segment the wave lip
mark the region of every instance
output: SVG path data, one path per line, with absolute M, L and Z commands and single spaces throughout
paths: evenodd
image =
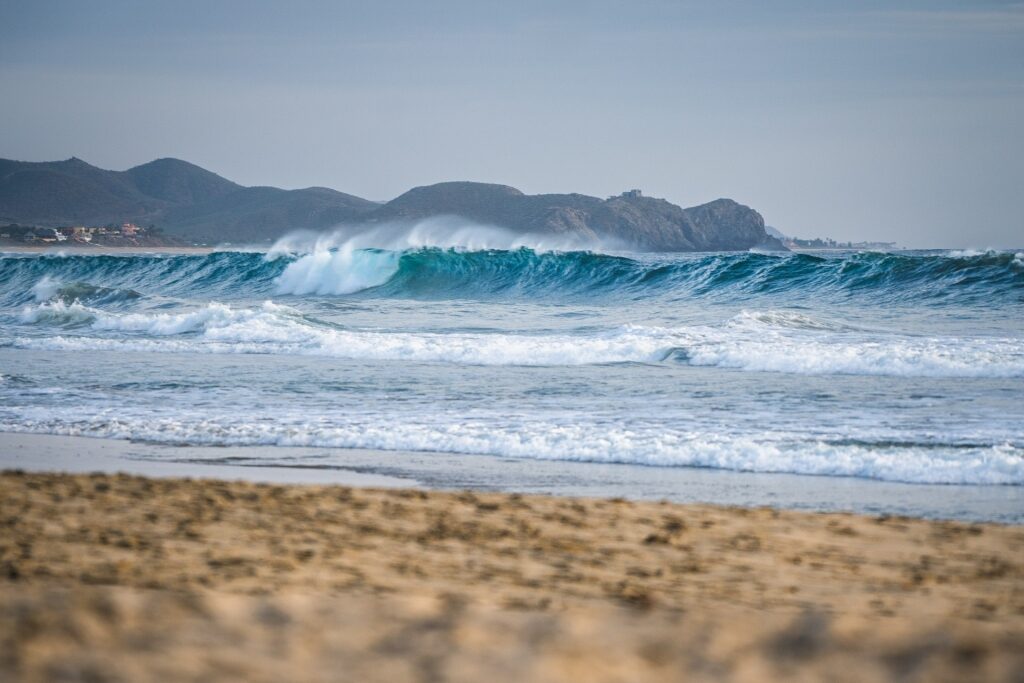
M 436 239 L 444 246 L 429 246 L 430 236 L 406 237 L 402 240 L 377 240 L 381 246 L 364 245 L 357 237 L 344 241 L 321 239 L 306 251 L 288 244 L 265 254 L 246 252 L 217 252 L 203 255 L 145 256 L 87 255 L 16 257 L 0 256 L 0 301 L 15 305 L 54 298 L 53 282 L 78 283 L 91 287 L 193 299 L 257 298 L 272 294 L 332 296 L 354 295 L 408 298 L 546 299 L 570 298 L 611 301 L 712 299 L 749 301 L 752 297 L 827 297 L 834 301 L 863 300 L 884 304 L 940 306 L 959 303 L 982 307 L 1019 306 L 1024 299 L 1024 266 L 1018 252 L 978 252 L 850 253 L 835 255 L 733 253 L 670 255 L 643 255 L 595 251 L 558 251 L 542 244 L 517 244 L 515 240 Z M 76 295 L 69 291 L 62 297 L 70 301 Z M 85 291 L 78 298 L 96 295 Z
M 276 292 L 280 294 L 303 295 L 309 294 L 328 295 L 339 295 L 348 294 L 384 284 L 398 271 L 399 254 L 378 250 L 338 250 L 320 250 L 307 254 L 288 264 L 284 271 L 275 280 Z
M 332 289 L 346 293 L 369 289 L 379 296 L 417 297 L 524 298 L 577 297 L 635 300 L 655 297 L 669 300 L 710 297 L 731 300 L 760 296 L 826 295 L 842 300 L 867 297 L 882 303 L 922 303 L 934 306 L 956 301 L 986 304 L 1001 300 L 1018 304 L 1024 291 L 1024 269 L 1014 253 L 986 253 L 969 256 L 884 254 L 867 252 L 827 258 L 803 254 L 788 255 L 745 253 L 662 257 L 580 251 L 540 252 L 525 248 L 503 251 L 422 248 L 393 252 L 365 250 L 377 262 L 367 274 L 367 264 L 344 252 L 315 278 L 320 282 L 353 278 L 346 287 L 323 286 L 309 290 L 330 294 Z M 298 264 L 318 257 L 313 254 L 300 257 Z M 393 254 L 386 262 L 381 254 Z M 360 277 L 368 281 L 360 288 Z

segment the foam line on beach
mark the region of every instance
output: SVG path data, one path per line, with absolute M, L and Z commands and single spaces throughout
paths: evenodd
M 313 447 L 341 449 L 367 449 L 398 452 L 447 452 L 557 461 L 719 469 L 731 471 L 861 478 L 920 484 L 1024 485 L 1024 447 L 1007 443 L 978 444 L 934 443 L 839 443 L 770 433 L 760 437 L 727 435 L 670 428 L 645 429 L 633 426 L 618 427 L 534 419 L 505 427 L 492 421 L 396 420 L 391 416 L 339 418 L 331 421 L 303 421 L 300 416 L 279 415 L 273 424 L 225 414 L 162 417 L 157 415 L 84 418 L 45 417 L 26 411 L 21 418 L 0 420 L 0 431 L 99 437 L 179 445 Z

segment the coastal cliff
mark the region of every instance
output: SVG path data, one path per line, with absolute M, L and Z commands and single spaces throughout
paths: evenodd
M 448 182 L 415 188 L 383 204 L 322 187 L 288 190 L 271 187 L 244 187 L 190 163 L 175 159 L 160 159 L 122 172 L 99 169 L 75 157 L 66 161 L 38 163 L 0 160 L 0 222 L 53 227 L 70 225 L 133 222 L 155 225 L 171 237 L 197 242 L 257 243 L 273 240 L 296 229 L 321 231 L 341 226 L 417 220 L 443 216 L 453 216 L 522 233 L 567 235 L 586 240 L 605 240 L 643 251 L 729 251 L 755 248 L 785 250 L 781 242 L 766 232 L 763 219 L 757 211 L 727 198 L 684 209 L 663 199 L 645 197 L 637 189 L 606 199 L 579 194 L 525 194 L 510 186 L 471 182 Z
M 376 220 L 421 219 L 439 215 L 457 215 L 474 221 L 540 234 L 569 234 L 585 238 L 609 238 L 634 248 L 652 251 L 716 251 L 745 250 L 758 247 L 784 249 L 780 242 L 766 234 L 763 217 L 756 211 L 729 199 L 720 199 L 695 207 L 684 209 L 665 200 L 647 197 L 635 190 L 605 200 L 581 194 L 551 194 L 527 195 L 512 187 L 469 182 L 449 182 L 413 189 L 379 208 L 371 217 Z

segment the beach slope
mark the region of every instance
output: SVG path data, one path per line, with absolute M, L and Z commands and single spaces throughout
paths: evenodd
M 257 484 L 225 481 L 6 472 L 0 480 L 0 680 L 183 681 L 216 680 L 502 681 L 839 680 L 1019 680 L 1024 662 L 1024 528 L 1011 526 L 600 499 Z

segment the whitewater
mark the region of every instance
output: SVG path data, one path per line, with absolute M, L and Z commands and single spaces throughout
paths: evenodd
M 409 230 L 350 237 L 295 235 L 269 249 L 180 254 L 14 253 L 0 254 L 0 431 L 127 439 L 158 444 L 323 448 L 312 467 L 339 467 L 349 449 L 372 449 L 394 454 L 437 453 L 536 461 L 835 477 L 958 487 L 1022 487 L 1024 477 L 1024 254 L 1016 250 L 793 253 L 641 254 L 515 236 L 496 229 L 442 231 L 428 224 Z M 275 467 L 289 464 L 266 455 Z

